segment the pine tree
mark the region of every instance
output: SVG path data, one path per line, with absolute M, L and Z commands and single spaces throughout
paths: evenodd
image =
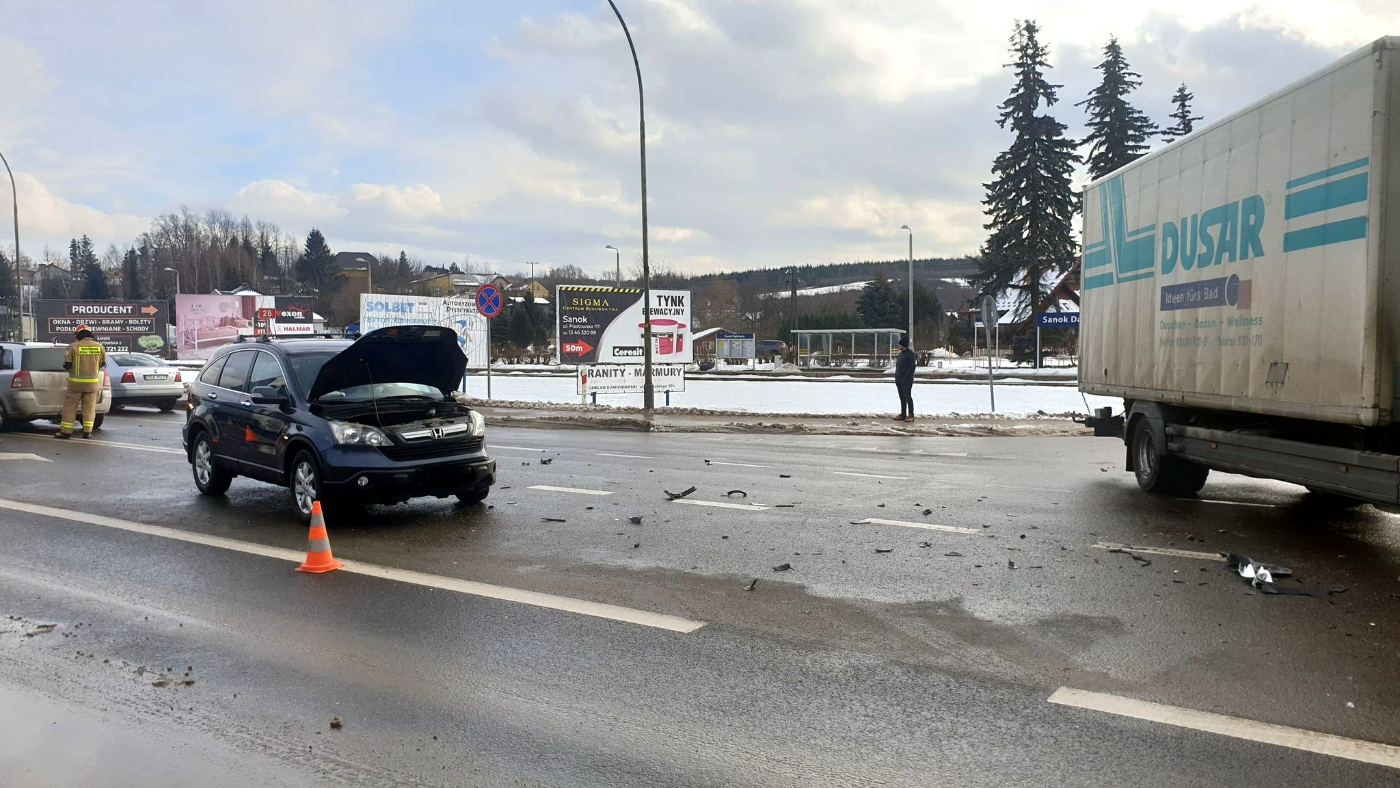
M 983 293 L 1014 292 L 1018 318 L 1029 319 L 1033 311 L 1043 310 L 1055 276 L 1072 268 L 1079 255 L 1072 224 L 1076 201 L 1070 177 L 1078 160 L 1074 142 L 1064 137 L 1066 126 L 1047 114 L 1037 114 L 1042 104 L 1047 108 L 1056 103 L 1058 85 L 1050 84 L 1044 77 L 1049 49 L 1037 40 L 1038 27 L 1033 21 L 1019 22 L 1011 39 L 1016 83 L 1006 101 L 1000 105 L 999 126 L 1016 134 L 1011 146 L 997 157 L 993 166 L 994 181 L 985 185 L 989 236 L 982 249 L 977 285 Z
M 317 294 L 330 293 L 343 279 L 335 264 L 334 256 L 323 235 L 319 230 L 313 228 L 307 236 L 303 252 L 296 262 L 296 271 L 298 280 L 305 284 Z
M 140 272 L 140 259 L 136 248 L 129 248 L 124 255 L 122 262 L 122 283 L 123 297 L 127 299 L 141 299 L 145 297 L 144 290 L 142 286 Z
M 71 239 L 69 254 L 70 272 L 75 277 L 81 277 L 82 283 L 79 298 L 103 301 L 112 297 L 105 276 L 91 240 L 88 236 L 84 235 L 79 239 Z
M 1163 139 L 1170 143 L 1189 134 L 1194 130 L 1196 122 L 1204 119 L 1200 116 L 1192 116 L 1190 106 L 1195 94 L 1188 92 L 1186 83 L 1182 82 L 1179 86 L 1172 100 L 1176 110 L 1169 116 L 1175 120 L 1175 124 L 1162 132 Z
M 873 280 L 865 285 L 858 299 L 856 308 L 865 326 L 876 328 L 901 328 L 907 324 L 907 306 L 883 271 L 878 271 Z
M 1142 156 L 1148 149 L 1147 140 L 1157 133 L 1157 126 L 1143 113 L 1128 102 L 1127 96 L 1141 84 L 1140 75 L 1132 71 L 1116 38 L 1111 38 L 1104 50 L 1105 59 L 1096 67 L 1104 74 L 1101 83 L 1089 93 L 1089 98 L 1075 105 L 1085 107 L 1089 117 L 1088 126 L 1092 131 L 1083 142 L 1091 147 L 1087 161 L 1091 178 L 1098 179 Z
M 517 347 L 523 349 L 531 344 L 534 333 L 534 329 L 529 317 L 523 308 L 516 306 L 511 308 L 511 313 L 507 329 L 507 334 L 510 342 Z

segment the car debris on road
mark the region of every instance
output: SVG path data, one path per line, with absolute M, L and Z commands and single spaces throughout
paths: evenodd
M 687 489 L 679 493 L 674 493 L 663 489 L 663 492 L 667 495 L 669 500 L 676 500 L 684 498 L 696 492 L 698 488 L 694 486 L 692 486 Z

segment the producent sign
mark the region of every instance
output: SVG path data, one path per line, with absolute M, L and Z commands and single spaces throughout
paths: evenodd
M 756 335 L 752 333 L 721 333 L 716 334 L 716 358 L 727 359 L 756 359 Z
M 645 389 L 645 366 L 638 364 L 614 365 L 579 365 L 577 373 L 577 395 L 643 393 Z M 653 390 L 657 392 L 685 392 L 684 364 L 652 364 Z
M 640 364 L 645 356 L 642 293 L 641 288 L 624 288 L 560 285 L 556 292 L 557 347 L 560 363 L 615 363 Z M 690 335 L 692 298 L 690 291 L 652 290 L 650 308 L 653 364 L 687 364 L 693 362 L 693 348 Z
M 67 343 L 72 341 L 78 325 L 85 324 L 92 330 L 95 339 L 111 352 L 140 352 L 160 354 L 165 351 L 169 310 L 168 301 L 70 301 L 50 299 L 40 299 L 35 302 L 37 339 L 41 341 Z
M 1079 312 L 1043 312 L 1036 314 L 1037 326 L 1043 328 L 1079 328 Z

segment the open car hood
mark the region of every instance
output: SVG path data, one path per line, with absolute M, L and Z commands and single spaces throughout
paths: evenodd
M 362 385 L 389 383 L 411 383 L 435 387 L 447 397 L 460 385 L 466 366 L 466 357 L 460 348 L 456 332 L 446 327 L 426 325 L 409 325 L 383 328 L 365 335 L 323 364 L 307 396 L 312 403 L 327 393 Z

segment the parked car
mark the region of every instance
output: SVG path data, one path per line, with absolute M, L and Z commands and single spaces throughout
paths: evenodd
M 59 421 L 66 393 L 68 372 L 62 367 L 66 346 L 39 343 L 0 343 L 0 430 L 36 420 Z M 111 404 L 112 396 L 110 379 L 104 371 L 102 387 L 97 399 L 94 429 L 100 429 Z
M 377 330 L 353 341 L 349 339 L 276 339 L 240 340 L 217 349 L 189 390 L 189 403 L 183 436 L 196 487 L 205 495 L 224 494 L 236 475 L 287 487 L 298 518 L 308 522 L 314 500 L 326 507 L 363 502 L 396 503 L 423 496 L 456 497 L 466 504 L 483 502 L 495 482 L 496 466 L 484 449 L 484 417 L 453 397 L 467 362 L 453 330 L 435 326 L 401 326 Z
M 755 351 L 757 359 L 768 359 L 781 358 L 785 355 L 787 347 L 783 341 L 779 340 L 759 340 L 755 345 Z
M 158 407 L 163 413 L 173 410 L 184 393 L 183 377 L 180 371 L 163 360 L 145 353 L 125 352 L 108 353 L 106 369 L 112 385 L 112 402 L 110 407 L 114 410 L 129 405 L 148 405 Z

